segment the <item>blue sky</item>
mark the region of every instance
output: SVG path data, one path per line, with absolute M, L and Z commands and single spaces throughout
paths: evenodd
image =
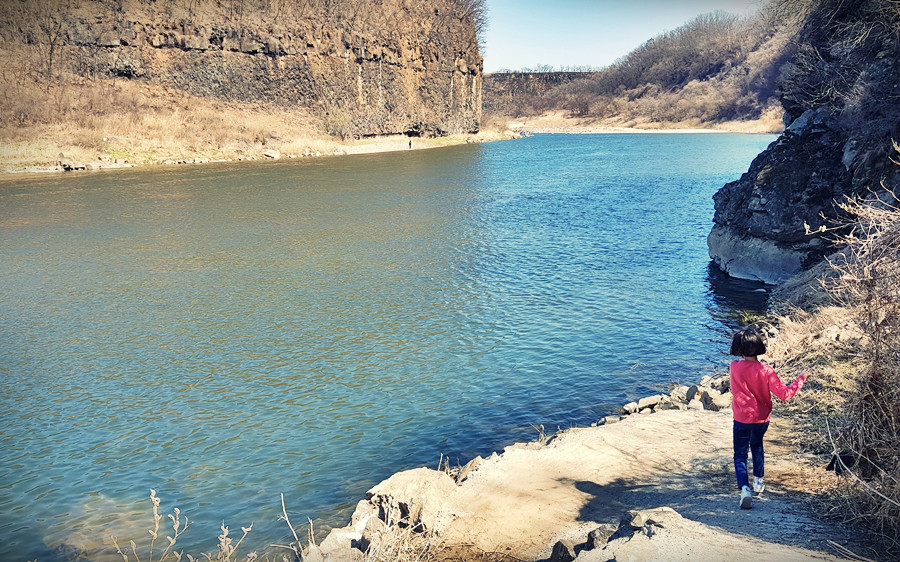
M 605 66 L 634 49 L 645 41 L 665 31 L 674 29 L 698 15 L 718 10 L 744 15 L 756 11 L 764 0 L 487 0 L 489 21 L 484 56 L 484 71 L 490 73 L 504 68 L 515 69 L 543 64 L 558 67 L 562 65 Z

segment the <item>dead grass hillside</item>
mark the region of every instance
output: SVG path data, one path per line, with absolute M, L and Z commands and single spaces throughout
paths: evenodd
M 584 124 L 645 128 L 701 127 L 737 130 L 741 121 L 765 124 L 766 133 L 782 130 L 782 110 L 776 90 L 780 75 L 793 50 L 791 38 L 799 26 L 795 14 L 769 6 L 750 18 L 741 18 L 721 11 L 700 16 L 681 27 L 651 39 L 607 68 L 593 72 L 503 72 L 485 76 L 484 112 L 521 120 L 561 110 Z

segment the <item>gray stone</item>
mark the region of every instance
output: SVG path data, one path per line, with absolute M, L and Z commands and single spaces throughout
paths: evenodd
M 712 389 L 708 389 L 701 392 L 699 398 L 704 407 L 704 409 L 712 411 L 719 411 L 719 407 L 715 402 L 715 398 L 719 397 L 720 393 L 717 391 Z
M 696 398 L 698 398 L 701 391 L 700 387 L 697 385 L 691 385 L 686 392 L 685 396 L 685 400 L 688 404 Z
M 687 405 L 687 410 L 703 410 L 705 409 L 703 404 L 698 397 L 697 399 L 691 400 Z
M 772 240 L 746 236 L 737 236 L 728 229 L 716 224 L 707 238 L 710 256 L 721 269 L 733 277 L 763 282 L 769 284 L 779 284 L 802 270 L 802 264 L 809 252 L 796 250 L 776 243 Z M 802 231 L 802 223 L 796 226 Z
M 682 402 L 687 402 L 687 394 L 689 387 L 685 385 L 676 385 L 670 392 L 670 397 L 673 401 Z
M 638 410 L 638 406 L 637 402 L 630 402 L 626 404 L 622 407 L 622 408 L 626 414 L 633 414 L 637 412 Z
M 657 405 L 663 397 L 662 395 L 655 395 L 653 396 L 645 397 L 638 400 L 637 405 L 639 410 L 646 408 L 651 408 Z
M 563 539 L 558 541 L 553 548 L 550 556 L 547 560 L 550 562 L 572 562 L 576 559 L 575 547 L 575 543 L 570 540 Z
M 686 405 L 680 401 L 678 402 L 667 400 L 668 401 L 661 402 L 656 408 L 657 411 L 670 410 L 682 410 L 686 409 Z
M 107 31 L 100 34 L 97 44 L 102 47 L 117 47 L 121 45 L 121 42 L 118 35 L 115 31 Z
M 700 400 L 706 410 L 717 411 L 730 408 L 732 395 L 729 393 L 723 394 L 713 389 L 709 389 L 702 392 L 700 396 Z
M 210 49 L 210 44 L 207 37 L 192 35 L 188 35 L 182 38 L 181 45 L 184 50 L 195 50 L 204 51 Z
M 87 166 L 83 163 L 77 162 L 70 158 L 64 157 L 59 157 L 58 164 L 62 170 L 68 171 L 81 170 L 85 170 Z
M 280 159 L 281 155 L 280 151 L 276 149 L 262 149 L 262 153 L 266 158 L 275 159 Z
M 725 374 L 723 375 L 719 375 L 711 378 L 710 384 L 711 388 L 718 390 L 721 393 L 725 393 L 730 391 L 730 379 L 729 375 Z
M 657 527 L 666 528 L 682 520 L 682 516 L 673 509 L 669 507 L 659 507 L 659 508 L 629 511 L 630 523 L 631 527 L 635 530 L 639 530 L 651 525 Z
M 586 550 L 592 550 L 602 548 L 608 541 L 617 528 L 613 525 L 604 525 L 592 531 L 588 534 L 587 541 L 584 548 Z

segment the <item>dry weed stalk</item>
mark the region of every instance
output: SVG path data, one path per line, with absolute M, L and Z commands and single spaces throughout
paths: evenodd
M 183 527 L 181 521 L 181 511 L 177 507 L 173 509 L 173 514 L 168 514 L 168 518 L 172 521 L 173 534 L 165 537 L 168 543 L 164 551 L 156 560 L 160 562 L 170 559 L 180 561 L 183 555 L 183 551 L 179 552 L 171 550 L 177 540 L 189 526 L 189 518 L 185 515 Z M 148 562 L 154 562 L 154 546 L 160 530 L 161 515 L 159 513 L 160 499 L 156 494 L 155 490 L 151 488 L 149 497 L 152 504 L 153 528 L 148 530 L 151 537 L 151 541 L 148 551 Z M 117 541 L 117 537 L 113 536 L 112 541 L 117 553 L 123 558 L 123 562 L 129 562 L 127 546 L 124 552 Z M 131 539 L 130 544 L 132 554 L 138 562 L 142 562 L 139 554 L 136 542 Z M 188 555 L 189 560 L 193 561 L 192 557 Z
M 431 538 L 426 534 L 416 532 L 410 527 L 402 528 L 396 525 L 391 525 L 377 534 L 365 554 L 364 562 L 430 562 L 438 559 L 433 554 L 434 550 Z

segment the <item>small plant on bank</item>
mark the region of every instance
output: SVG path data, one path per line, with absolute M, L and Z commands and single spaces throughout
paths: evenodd
M 159 512 L 160 499 L 152 488 L 149 496 L 152 504 L 153 526 L 148 532 L 151 538 L 145 554 L 141 555 L 139 547 L 135 540 L 130 540 L 128 545 L 123 547 L 119 545 L 117 537 L 113 536 L 112 541 L 116 551 L 122 558 L 124 562 L 131 562 L 131 555 L 136 562 L 161 562 L 172 561 L 179 562 L 184 558 L 189 562 L 194 562 L 202 559 L 174 549 L 177 541 L 190 525 L 189 517 L 185 516 L 182 524 L 180 509 L 175 507 L 172 513 L 167 515 L 171 523 L 172 535 L 164 535 L 165 543 L 160 540 L 160 533 L 166 533 L 161 528 L 162 517 Z M 222 534 L 218 536 L 218 552 L 214 555 L 202 553 L 201 557 L 209 562 L 237 562 L 237 549 L 252 529 L 252 524 L 248 527 L 240 527 L 243 533 L 239 540 L 235 543 L 229 535 L 229 528 L 223 523 L 221 527 Z M 247 555 L 245 560 L 249 562 L 258 559 L 257 553 L 253 552 Z

